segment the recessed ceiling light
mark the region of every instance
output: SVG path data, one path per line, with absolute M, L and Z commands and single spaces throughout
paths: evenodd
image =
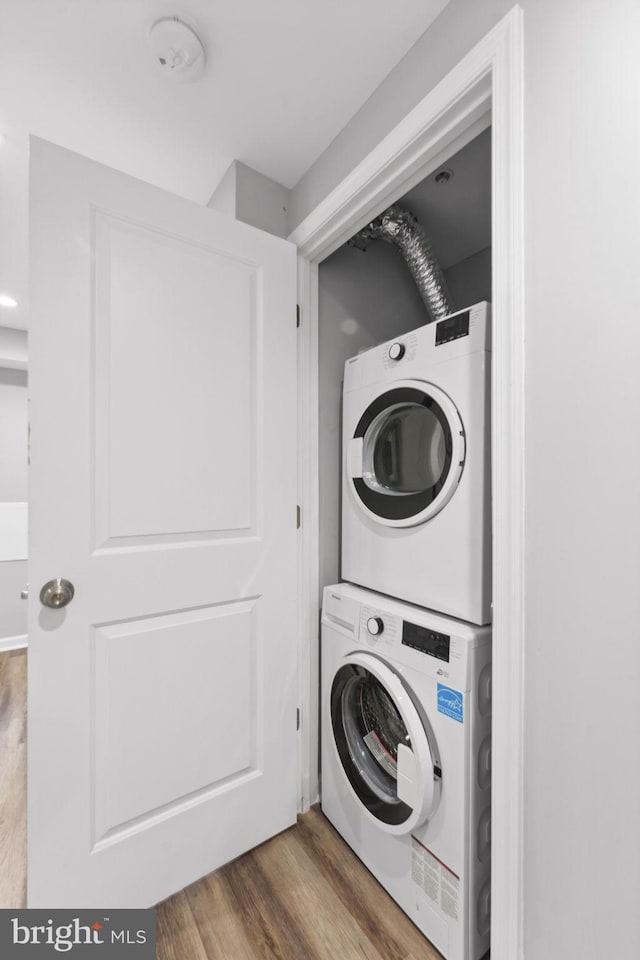
M 447 183 L 453 178 L 454 174 L 453 170 L 450 168 L 443 168 L 435 174 L 434 179 L 437 184 L 442 185 Z
M 10 308 L 14 308 L 18 305 L 16 300 L 12 297 L 6 294 L 0 294 L 0 306 Z

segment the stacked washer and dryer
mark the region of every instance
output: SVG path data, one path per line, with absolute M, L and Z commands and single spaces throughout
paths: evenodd
M 345 582 L 324 588 L 322 621 L 321 718 L 322 809 L 330 821 L 395 900 L 447 960 L 479 960 L 489 948 L 490 902 L 491 680 L 490 306 L 481 302 L 351 358 L 345 365 L 343 408 L 342 575 Z

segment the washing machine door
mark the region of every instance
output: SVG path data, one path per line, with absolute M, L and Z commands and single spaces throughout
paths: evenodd
M 335 748 L 345 776 L 367 815 L 384 831 L 396 834 L 408 833 L 433 815 L 438 805 L 440 794 L 441 768 L 435 739 L 423 709 L 419 711 L 415 697 L 399 676 L 384 661 L 366 652 L 356 651 L 345 657 L 334 677 L 330 694 L 330 712 Z
M 400 381 L 377 395 L 362 413 L 351 438 L 346 460 L 346 467 L 353 496 L 362 511 L 377 522 L 388 526 L 405 527 L 424 523 L 436 515 L 454 494 L 461 477 L 465 458 L 465 435 L 462 421 L 452 400 L 435 385 L 420 381 Z

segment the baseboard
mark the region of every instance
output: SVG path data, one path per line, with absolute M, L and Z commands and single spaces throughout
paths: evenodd
M 26 634 L 20 635 L 3 638 L 0 639 L 0 653 L 26 648 L 28 644 L 28 637 Z

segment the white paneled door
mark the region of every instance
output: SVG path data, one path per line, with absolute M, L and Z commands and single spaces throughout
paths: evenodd
M 297 809 L 296 494 L 296 408 L 295 249 L 291 244 L 35 138 L 31 142 L 30 474 L 29 727 L 29 904 L 32 908 L 149 906 L 293 823 Z M 56 610 L 39 602 L 43 584 L 64 577 L 76 587 L 72 602 Z

